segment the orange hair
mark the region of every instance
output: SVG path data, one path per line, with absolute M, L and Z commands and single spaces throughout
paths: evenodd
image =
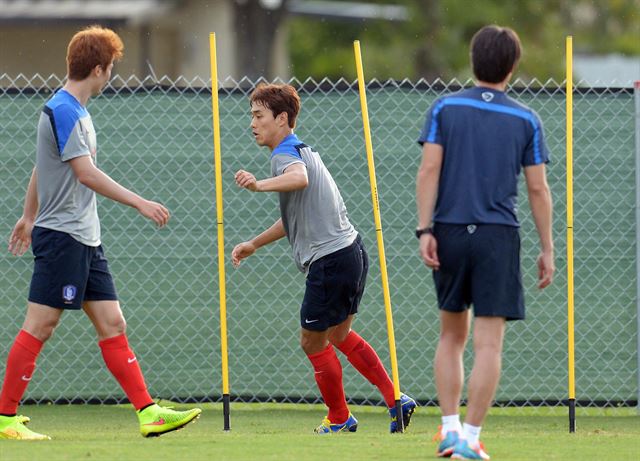
M 68 46 L 66 59 L 68 78 L 72 80 L 82 80 L 86 79 L 94 68 L 99 65 L 105 70 L 112 61 L 120 59 L 123 55 L 124 46 L 122 40 L 113 30 L 96 25 L 92 25 L 76 33 L 71 40 Z

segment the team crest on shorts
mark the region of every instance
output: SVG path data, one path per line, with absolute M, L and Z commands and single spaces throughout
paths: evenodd
M 66 304 L 71 304 L 75 298 L 77 293 L 77 288 L 73 285 L 65 285 L 62 290 L 62 296 L 65 303 Z

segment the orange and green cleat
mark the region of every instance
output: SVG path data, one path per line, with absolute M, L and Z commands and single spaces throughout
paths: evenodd
M 137 412 L 140 425 L 140 430 L 143 437 L 155 437 L 173 431 L 181 429 L 190 422 L 198 418 L 203 410 L 196 408 L 184 411 L 175 411 L 170 408 L 162 407 L 156 404 L 154 404 L 144 409 Z
M 490 460 L 490 456 L 484 451 L 484 446 L 480 441 L 474 448 L 464 439 L 460 438 L 455 446 L 452 454 L 450 459 L 467 460 L 473 460 L 477 459 L 482 460 Z
M 343 432 L 356 432 L 358 424 L 358 422 L 354 416 L 350 412 L 348 419 L 344 423 L 338 424 L 331 423 L 329 419 L 325 417 L 320 425 L 313 431 L 317 434 L 329 434 Z
M 451 457 L 452 454 L 457 443 L 460 438 L 460 433 L 457 431 L 448 431 L 444 436 L 441 431 L 442 430 L 440 425 L 437 433 L 432 440 L 439 442 L 437 450 L 436 456 L 441 457 Z
M 36 433 L 25 426 L 25 422 L 29 422 L 29 418 L 22 416 L 0 416 L 0 439 L 27 440 L 50 440 L 51 438 L 47 435 Z

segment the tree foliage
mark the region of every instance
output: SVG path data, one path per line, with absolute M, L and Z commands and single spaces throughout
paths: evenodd
M 479 28 L 487 24 L 496 24 L 511 27 L 517 31 L 523 44 L 523 55 L 517 76 L 545 81 L 551 78 L 562 81 L 564 73 L 565 36 L 574 35 L 574 52 L 603 54 L 616 53 L 640 56 L 640 0 L 377 0 L 369 0 L 370 3 L 401 4 L 408 8 L 410 20 L 402 22 L 375 20 L 344 21 L 299 17 L 289 17 L 290 34 L 289 44 L 294 75 L 300 78 L 309 76 L 353 79 L 356 75 L 352 42 L 357 39 L 361 41 L 367 78 L 425 78 L 429 80 L 439 77 L 445 80 L 471 77 L 468 54 L 470 39 Z

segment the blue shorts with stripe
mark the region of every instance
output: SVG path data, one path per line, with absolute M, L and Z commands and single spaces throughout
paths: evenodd
M 102 246 L 93 247 L 82 244 L 66 233 L 36 226 L 32 233 L 32 249 L 34 256 L 34 270 L 31 282 L 28 300 L 31 302 L 62 309 L 81 309 L 83 301 L 118 300 L 115 287 Z
M 440 309 L 451 312 L 463 312 L 473 304 L 475 316 L 503 317 L 509 320 L 525 319 L 524 300 L 520 267 L 520 242 L 519 231 L 517 227 L 502 225 L 479 224 L 463 225 L 436 223 L 434 227 L 434 235 L 437 241 L 440 266 L 439 271 L 432 271 Z

